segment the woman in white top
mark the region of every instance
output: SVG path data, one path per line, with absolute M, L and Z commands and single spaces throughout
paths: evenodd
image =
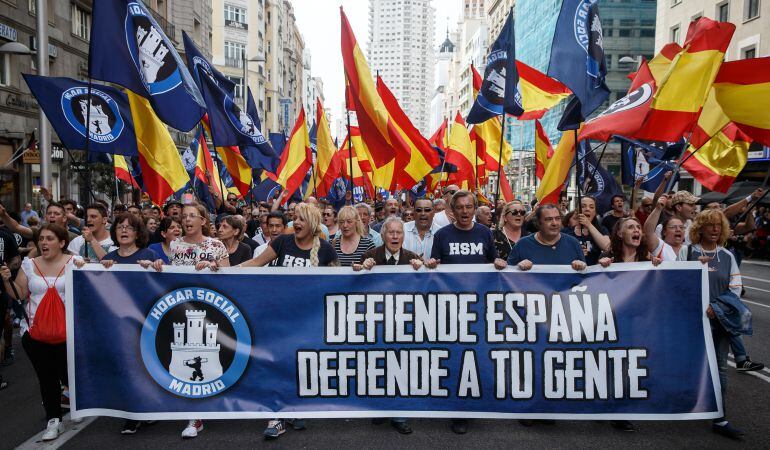
M 644 235 L 651 255 L 664 261 L 676 261 L 685 241 L 685 224 L 677 217 L 671 216 L 662 223 L 661 232 L 662 239 L 657 236 L 656 227 L 662 211 L 665 209 L 668 199 L 666 195 L 662 195 L 659 199 L 654 209 L 648 217 L 643 226 Z
M 62 395 L 61 386 L 67 386 L 66 343 L 50 344 L 33 339 L 30 335 L 30 329 L 34 324 L 35 316 L 39 305 L 49 288 L 54 288 L 63 302 L 65 295 L 65 279 L 63 275 L 68 265 L 72 263 L 73 256 L 65 253 L 69 240 L 68 231 L 59 225 L 47 223 L 40 227 L 37 240 L 40 256 L 31 259 L 25 258 L 15 280 L 11 281 L 11 272 L 5 264 L 0 269 L 6 292 L 18 299 L 29 299 L 25 308 L 28 317 L 21 322 L 20 330 L 23 348 L 30 359 L 39 381 L 41 394 L 48 424 L 42 438 L 45 442 L 56 439 L 62 430 L 61 426 L 62 410 L 61 405 Z

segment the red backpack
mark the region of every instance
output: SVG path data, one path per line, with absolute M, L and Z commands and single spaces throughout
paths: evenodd
M 64 304 L 55 286 L 58 279 L 64 272 L 68 263 L 72 258 L 71 256 L 57 275 L 53 285 L 49 285 L 45 275 L 43 279 L 47 285 L 47 289 L 37 308 L 33 322 L 29 330 L 30 336 L 37 341 L 49 344 L 60 344 L 66 342 L 66 320 Z M 43 273 L 32 258 L 33 263 L 39 274 Z

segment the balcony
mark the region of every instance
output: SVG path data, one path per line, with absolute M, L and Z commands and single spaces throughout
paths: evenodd
M 148 8 L 150 11 L 153 17 L 158 24 L 166 35 L 172 42 L 176 43 L 175 38 L 175 26 L 165 18 L 153 9 Z
M 243 68 L 243 59 L 241 58 L 232 58 L 226 57 L 225 60 L 225 65 L 228 67 L 239 68 Z

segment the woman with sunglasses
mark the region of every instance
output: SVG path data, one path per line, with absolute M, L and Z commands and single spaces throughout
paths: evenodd
M 518 200 L 513 200 L 505 205 L 502 209 L 502 214 L 499 220 L 498 226 L 494 232 L 494 242 L 501 259 L 507 260 L 509 252 L 520 239 L 528 234 L 523 225 L 527 213 L 524 204 Z
M 328 236 L 330 237 L 336 235 L 339 229 L 337 221 L 337 216 L 338 214 L 334 207 L 328 204 L 322 211 L 322 222 L 327 228 L 329 232 Z

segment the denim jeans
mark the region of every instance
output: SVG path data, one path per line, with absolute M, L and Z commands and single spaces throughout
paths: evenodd
M 732 335 L 730 337 L 730 347 L 737 365 L 743 362 L 748 359 L 748 358 L 742 336 L 740 335 L 736 336 Z
M 725 396 L 727 385 L 727 374 L 728 366 L 727 362 L 731 339 L 731 334 L 727 332 L 721 324 L 715 319 L 710 320 L 718 370 L 722 396 L 723 410 L 726 411 Z M 715 422 L 718 421 L 724 420 L 724 416 L 720 419 L 715 419 Z

